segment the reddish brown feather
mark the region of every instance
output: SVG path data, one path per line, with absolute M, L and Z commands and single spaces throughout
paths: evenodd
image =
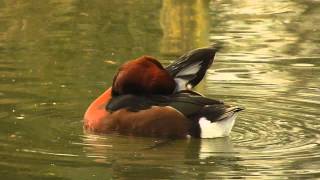
M 149 109 L 136 112 L 131 112 L 124 109 L 119 110 L 110 114 L 106 120 L 105 120 L 100 130 L 96 129 L 95 132 L 106 133 L 110 133 L 115 132 L 126 135 L 157 137 L 172 138 L 184 138 L 188 135 L 188 130 L 190 127 L 189 121 L 183 115 L 177 111 L 169 107 L 159 107 L 155 106 Z
M 174 91 L 175 87 L 175 81 L 156 59 L 148 56 L 143 56 L 136 59 L 128 62 L 122 65 L 119 69 L 118 74 L 114 77 L 113 88 L 113 93 L 118 95 L 134 93 L 132 94 L 170 94 Z

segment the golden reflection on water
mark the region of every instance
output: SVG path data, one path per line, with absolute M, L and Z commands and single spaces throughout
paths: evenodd
M 161 41 L 161 46 L 160 50 L 162 54 L 167 55 L 180 55 L 188 50 L 200 47 L 206 46 L 210 43 L 208 42 L 209 28 L 209 20 L 210 20 L 208 12 L 209 10 L 209 0 L 194 0 L 190 1 L 176 0 L 163 0 L 162 3 L 160 23 L 162 28 L 163 34 Z
M 311 34 L 318 36 L 314 31 L 319 28 L 314 26 L 318 18 L 314 16 L 314 13 L 318 7 L 309 7 L 302 3 L 297 1 L 275 1 L 271 3 L 263 0 L 253 1 L 247 0 L 249 1 L 233 1 L 229 4 L 225 4 L 224 1 L 212 1 L 211 8 L 213 11 L 213 31 L 210 38 L 213 42 L 227 39 L 228 49 L 229 52 L 238 52 L 240 51 L 252 54 L 254 55 L 245 57 L 246 60 L 254 60 L 265 61 L 274 60 L 271 58 L 263 58 L 263 56 L 286 56 L 287 58 L 291 56 L 311 54 L 310 52 L 316 52 L 317 45 L 308 43 Z M 311 12 L 310 14 L 306 14 L 306 12 Z

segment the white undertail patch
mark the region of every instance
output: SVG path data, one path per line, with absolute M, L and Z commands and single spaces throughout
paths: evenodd
M 212 122 L 205 118 L 206 117 L 202 117 L 199 119 L 199 123 L 201 131 L 201 138 L 211 138 L 224 137 L 229 135 L 232 129 L 235 122 L 236 116 L 237 118 L 237 113 L 234 113 L 233 115 L 223 120 L 215 122 Z

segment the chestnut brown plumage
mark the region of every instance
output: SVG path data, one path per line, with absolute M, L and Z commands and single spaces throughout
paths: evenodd
M 213 61 L 216 52 L 216 48 L 200 48 L 187 53 L 165 68 L 154 58 L 148 56 L 144 56 L 128 62 L 122 65 L 119 69 L 113 80 L 113 85 L 90 105 L 85 114 L 84 121 L 84 128 L 88 131 L 98 133 L 107 133 L 116 132 L 122 134 L 140 136 L 147 136 L 171 138 L 183 138 L 187 136 L 211 138 L 228 135 L 234 123 L 236 115 L 242 108 L 229 106 L 220 101 L 207 98 L 191 90 L 191 88 L 197 85 L 202 79 Z

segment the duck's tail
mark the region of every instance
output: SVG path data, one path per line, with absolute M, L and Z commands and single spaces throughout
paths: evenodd
M 244 108 L 238 107 L 231 107 L 224 110 L 226 111 L 218 118 L 213 120 L 212 119 L 208 119 L 205 117 L 201 117 L 199 120 L 200 132 L 201 130 L 200 137 L 203 138 L 213 138 L 229 136 L 234 125 L 238 112 L 244 110 Z

